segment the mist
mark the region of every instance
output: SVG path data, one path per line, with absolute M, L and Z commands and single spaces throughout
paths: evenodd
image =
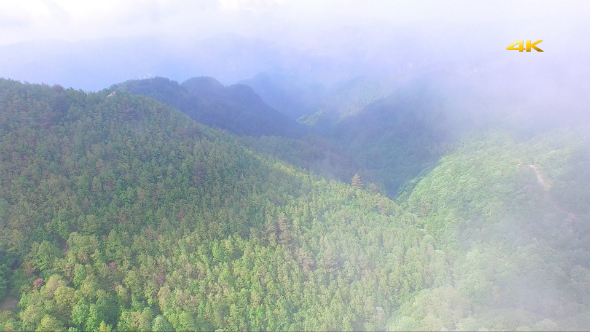
M 0 4 L 0 77 L 6 90 L 28 102 L 36 113 L 21 120 L 8 92 L 0 95 L 8 121 L 0 126 L 1 136 L 23 122 L 24 133 L 77 141 L 72 151 L 100 154 L 102 141 L 84 140 L 76 128 L 85 126 L 93 136 L 103 125 L 119 141 L 116 149 L 106 146 L 110 166 L 86 179 L 82 173 L 75 178 L 78 196 L 88 191 L 112 198 L 109 208 L 125 210 L 136 197 L 151 197 L 148 230 L 140 229 L 147 243 L 155 242 L 160 228 L 167 245 L 183 238 L 182 260 L 167 282 L 163 272 L 146 282 L 156 296 L 143 300 L 133 277 L 120 278 L 116 296 L 134 295 L 126 311 L 139 314 L 142 304 L 154 311 L 150 328 L 164 320 L 176 328 L 415 330 L 584 329 L 590 321 L 587 311 L 590 298 L 590 218 L 588 186 L 590 163 L 590 79 L 589 2 L 576 1 L 424 1 L 288 0 L 110 1 L 29 0 Z M 69 161 L 69 155 L 29 168 L 27 158 L 6 148 L 4 163 L 14 162 L 14 187 L 30 194 L 28 178 L 64 168 L 46 188 L 67 181 L 71 168 L 103 162 Z M 82 217 L 55 212 L 46 224 L 66 224 L 67 217 L 85 225 L 59 229 L 59 237 L 29 240 L 35 251 L 42 241 L 74 247 L 70 231 L 93 237 L 98 226 L 87 225 L 107 207 L 90 209 L 96 196 L 88 195 Z M 41 256 L 11 244 L 0 246 L 0 267 L 11 264 L 29 278 L 49 278 L 50 271 L 29 262 Z M 224 316 L 247 317 L 233 304 L 262 308 L 264 302 L 278 312 L 278 300 L 284 325 L 266 324 L 259 311 L 246 322 L 231 325 Z M 274 285 L 293 285 L 298 280 L 309 298 L 322 309 L 281 297 Z M 124 240 L 141 249 L 131 230 L 143 221 L 110 211 L 103 216 L 129 233 Z M 159 207 L 173 200 L 163 192 L 185 193 L 163 186 L 166 178 L 190 194 L 178 204 L 196 204 L 196 210 Z M 153 174 L 116 177 L 119 171 L 137 172 L 154 150 Z M 506 50 L 517 40 L 536 42 L 543 52 Z M 237 299 L 210 308 L 198 300 L 205 290 L 220 293 L 206 300 Z M 255 291 L 239 283 L 254 268 L 261 281 Z M 194 279 L 221 280 L 219 284 L 181 286 L 183 273 Z M 163 308 L 174 292 L 189 316 Z M 17 198 L 0 196 L 0 212 L 16 211 Z M 138 137 L 124 123 L 152 118 L 154 122 L 129 125 L 144 129 Z M 206 231 L 188 236 L 177 229 L 190 230 L 196 224 Z M 292 264 L 267 269 L 263 259 Z M 34 299 L 41 285 L 22 287 Z M 96 231 L 98 241 L 119 236 Z M 149 137 L 162 123 L 169 131 Z M 194 318 L 194 325 L 182 325 L 185 316 Z M 28 100 L 36 94 L 45 96 L 36 104 Z M 242 263 L 250 255 L 262 261 Z M 173 255 L 163 249 L 156 258 Z M 31 147 L 45 139 L 36 135 Z M 193 225 L 183 217 L 195 214 Z
M 97 91 L 121 81 L 161 76 L 180 81 L 197 76 L 210 76 L 227 85 L 251 79 L 264 72 L 286 81 L 301 82 L 302 89 L 311 86 L 329 88 L 360 77 L 367 77 L 383 86 L 379 98 L 414 80 L 433 80 L 457 101 L 472 99 L 464 107 L 492 105 L 495 110 L 529 105 L 542 113 L 553 112 L 584 115 L 580 107 L 586 104 L 590 64 L 584 55 L 590 47 L 584 36 L 589 24 L 580 16 L 590 8 L 584 2 L 536 2 L 532 1 L 483 3 L 449 2 L 400 2 L 375 1 L 367 4 L 351 1 L 340 2 L 222 1 L 202 1 L 189 5 L 182 2 L 162 3 L 155 1 L 146 6 L 131 2 L 119 4 L 93 4 L 87 8 L 64 1 L 30 2 L 6 5 L 0 60 L 0 76 L 33 83 L 59 84 L 88 91 Z M 519 39 L 543 40 L 540 46 L 544 53 L 507 51 L 505 47 Z M 303 100 L 311 111 L 326 103 L 315 95 L 316 100 Z M 37 9 L 25 14 L 26 5 Z

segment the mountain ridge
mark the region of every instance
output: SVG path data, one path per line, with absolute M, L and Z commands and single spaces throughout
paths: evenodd
M 182 111 L 197 121 L 207 125 L 224 129 L 239 135 L 260 136 L 264 135 L 269 136 L 301 137 L 305 132 L 305 128 L 293 120 L 269 107 L 254 92 L 251 88 L 244 85 L 233 85 L 226 87 L 213 78 L 208 77 L 192 78 L 180 84 L 165 78 L 158 77 L 149 79 L 128 81 L 111 87 L 111 89 L 120 89 L 136 94 L 143 94 L 170 105 Z

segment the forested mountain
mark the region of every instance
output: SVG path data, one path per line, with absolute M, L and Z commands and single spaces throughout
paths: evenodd
M 124 90 L 134 94 L 139 94 L 147 96 L 172 106 L 182 111 L 198 122 L 211 126 L 227 130 L 238 135 L 260 136 L 265 135 L 295 137 L 301 137 L 305 132 L 305 128 L 294 120 L 276 111 L 263 102 L 250 87 L 238 84 L 226 87 L 211 77 L 198 77 L 190 79 L 181 84 L 164 78 L 158 77 L 149 79 L 128 81 L 112 87 Z
M 260 75 L 246 82 L 266 100 L 271 100 L 277 104 L 276 108 L 292 116 L 296 116 L 301 113 L 291 113 L 289 105 L 299 105 L 299 111 L 308 111 L 297 119 L 310 127 L 310 131 L 322 137 L 341 149 L 343 154 L 349 156 L 364 173 L 382 186 L 391 199 L 411 187 L 410 181 L 421 173 L 433 167 L 436 162 L 461 135 L 474 124 L 474 117 L 448 101 L 454 98 L 440 87 L 445 85 L 440 77 L 415 77 L 410 80 L 406 77 L 389 78 L 367 77 L 358 77 L 328 88 L 318 89 L 315 96 L 287 82 L 291 82 L 288 78 L 277 75 Z
M 528 330 L 585 329 L 590 323 L 589 195 L 590 143 L 585 130 L 565 129 L 520 136 L 504 131 L 486 131 L 459 139 L 394 203 L 364 177 L 354 176 L 350 184 L 321 177 L 300 167 L 315 168 L 321 158 L 346 164 L 338 149 L 311 135 L 299 140 L 276 137 L 242 137 L 195 122 L 180 111 L 148 97 L 132 94 L 121 86 L 92 94 L 56 86 L 26 84 L 0 79 L 0 330 L 265 330 L 476 330 L 483 329 Z M 382 101 L 402 123 L 389 137 L 400 144 L 419 139 L 413 131 L 402 132 L 407 125 L 431 141 L 447 140 L 444 118 L 434 117 L 438 100 L 408 93 Z M 218 92 L 212 81 L 199 80 L 181 86 L 169 81 L 152 80 L 172 87 L 160 99 L 208 87 Z M 363 110 L 377 122 L 384 122 L 369 109 Z
M 193 122 L 183 114 L 146 97 L 131 95 L 121 90 L 87 94 L 58 86 L 28 85 L 2 79 L 0 89 L 1 190 L 0 195 L 2 278 L 4 304 L 0 322 L 2 330 L 86 330 L 101 329 L 194 330 L 211 328 L 282 330 L 382 329 L 393 309 L 412 297 L 413 292 L 431 286 L 437 277 L 436 269 L 446 264 L 443 256 L 427 254 L 433 245 L 431 236 L 415 226 L 415 217 L 400 210 L 395 203 L 380 195 L 347 184 L 316 178 L 279 160 L 261 156 L 240 145 L 236 138 Z M 9 305 L 19 298 L 18 307 Z
M 444 98 L 430 87 L 416 84 L 397 91 L 391 95 L 371 103 L 356 114 L 344 118 L 333 126 L 328 134 L 338 145 L 343 147 L 357 162 L 376 173 L 376 177 L 383 183 L 390 197 L 396 197 L 401 186 L 418 176 L 423 170 L 433 166 L 455 140 L 457 132 L 453 130 L 454 123 L 448 119 L 449 112 Z
M 531 137 L 558 127 L 574 127 L 590 122 L 590 117 L 582 102 L 575 98 L 567 99 L 550 97 L 560 94 L 574 95 L 588 83 L 573 79 L 560 85 L 556 83 L 553 69 L 537 73 L 525 66 L 526 60 L 520 59 L 516 61 L 483 61 L 479 63 L 440 64 L 418 67 L 411 71 L 389 76 L 358 76 L 347 81 L 314 89 L 316 96 L 301 87 L 306 85 L 285 75 L 265 74 L 244 82 L 250 85 L 266 100 L 277 101 L 275 108 L 291 115 L 289 105 L 297 105 L 308 112 L 297 119 L 309 127 L 310 131 L 331 142 L 350 158 L 375 182 L 385 189 L 390 199 L 408 193 L 421 177 L 432 169 L 440 158 L 465 134 L 500 129 L 522 137 Z M 505 73 L 521 71 L 521 75 L 507 82 L 503 77 L 498 77 L 499 72 Z M 550 58 L 540 58 L 537 64 L 549 68 Z M 537 77 L 533 83 L 528 80 L 531 76 Z M 538 95 L 537 91 L 551 91 Z
M 113 86 L 113 88 L 148 96 L 182 111 L 198 122 L 224 129 L 242 136 L 237 139 L 250 148 L 262 154 L 274 156 L 293 165 L 302 167 L 326 178 L 347 181 L 357 173 L 361 174 L 367 179 L 377 181 L 372 172 L 361 166 L 342 148 L 337 146 L 327 138 L 312 134 L 303 135 L 307 130 L 300 124 L 266 105 L 247 85 L 234 85 L 226 88 L 213 78 L 202 77 L 191 79 L 181 84 L 164 78 L 158 78 L 130 81 Z
M 247 0 L 103 1 L 0 1 L 0 331 L 523 331 L 590 330 L 590 59 L 584 42 L 590 29 L 590 2 L 545 0 L 539 1 L 389 1 L 331 0 L 307 1 Z

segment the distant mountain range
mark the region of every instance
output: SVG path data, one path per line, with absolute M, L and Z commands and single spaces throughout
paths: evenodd
M 216 80 L 209 77 L 200 77 L 189 79 L 181 84 L 165 78 L 158 77 L 149 79 L 128 81 L 111 87 L 111 89 L 124 90 L 134 94 L 139 94 L 151 97 L 161 102 L 172 106 L 182 111 L 198 122 L 211 126 L 227 130 L 238 135 L 300 137 L 305 134 L 306 128 L 294 120 L 270 107 L 248 86 L 239 84 L 226 87 Z

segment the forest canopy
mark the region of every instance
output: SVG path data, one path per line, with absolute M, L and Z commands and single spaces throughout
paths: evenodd
M 134 95 L 121 88 L 89 93 L 55 86 L 28 84 L 0 79 L 0 301 L 0 330 L 249 330 L 467 330 L 488 329 L 527 330 L 584 329 L 590 324 L 590 286 L 588 180 L 588 142 L 574 129 L 555 130 L 530 137 L 517 137 L 506 131 L 493 130 L 458 141 L 396 201 L 380 193 L 380 187 L 350 169 L 348 181 L 324 178 L 320 172 L 312 172 L 264 151 L 270 139 L 247 139 L 198 123 L 187 114 L 144 95 Z

